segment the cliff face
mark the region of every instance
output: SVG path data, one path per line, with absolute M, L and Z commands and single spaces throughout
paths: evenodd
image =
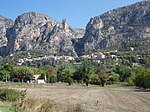
M 74 29 L 64 20 L 61 22 L 60 23 L 49 17 L 43 14 L 39 13 L 32 12 L 30 13 L 26 13 L 18 17 L 15 21 L 15 22 L 14 26 L 10 29 L 9 30 L 7 34 L 8 40 L 8 47 L 7 54 L 11 54 L 11 53 L 19 51 L 36 50 L 43 50 L 50 53 L 55 54 L 62 54 L 66 55 L 77 56 L 76 51 L 75 53 L 74 47 L 72 41 L 72 39 L 79 38 L 83 36 L 84 34 L 84 32 L 77 29 Z
M 120 8 L 109 11 L 99 16 L 92 18 L 91 19 L 87 25 L 85 35 L 82 41 L 84 48 L 83 48 L 86 52 L 100 49 L 109 47 L 120 44 L 123 42 L 126 42 L 138 39 L 141 39 L 150 37 L 150 1 L 144 1 L 135 4 Z
M 141 47 L 144 46 L 149 46 L 150 40 L 150 1 L 142 1 L 144 2 L 139 2 L 135 4 L 116 9 L 107 12 L 99 16 L 90 19 L 86 27 L 86 30 L 73 28 L 69 25 L 65 19 L 60 23 L 44 14 L 32 12 L 23 14 L 17 17 L 17 18 L 14 22 L 1 16 L 0 17 L 0 55 L 9 55 L 15 52 L 21 51 L 34 50 L 40 50 L 45 51 L 49 53 L 58 55 L 58 54 L 74 56 L 81 55 L 82 52 L 86 52 L 95 51 L 101 49 L 115 46 L 123 43 L 124 44 L 132 42 L 137 46 L 137 44 L 141 46 L 140 49 L 145 49 L 150 52 L 150 47 Z M 137 39 L 139 41 L 136 43 Z M 137 49 L 138 51 L 138 46 Z
M 13 26 L 14 22 L 13 21 L 2 16 L 0 16 L 0 55 L 1 55 L 5 54 L 7 43 L 7 39 L 6 35 L 7 29 L 11 28 Z

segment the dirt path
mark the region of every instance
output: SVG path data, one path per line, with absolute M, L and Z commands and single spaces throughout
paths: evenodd
M 54 101 L 58 103 L 64 105 L 62 106 L 77 104 L 81 104 L 87 111 L 88 112 L 150 112 L 150 92 L 140 92 L 130 89 L 120 87 L 114 88 L 110 88 L 92 87 L 88 87 L 90 88 L 84 87 L 66 87 L 50 86 L 47 86 L 43 87 L 35 87 L 30 88 L 30 87 L 27 89 L 28 93 L 28 97 L 32 97 L 49 99 Z

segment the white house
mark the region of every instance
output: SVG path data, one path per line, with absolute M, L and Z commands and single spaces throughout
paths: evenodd
M 35 74 L 37 75 L 33 75 L 32 83 L 39 83 L 37 84 L 41 83 L 45 83 L 46 78 L 45 76 L 45 79 L 41 79 L 41 74 Z
M 97 59 L 105 59 L 107 57 L 101 52 L 99 52 L 97 56 Z

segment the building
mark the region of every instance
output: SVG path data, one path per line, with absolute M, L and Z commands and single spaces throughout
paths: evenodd
M 33 79 L 32 79 L 31 83 L 39 83 L 37 84 L 41 83 L 45 83 L 46 77 L 45 75 L 45 79 L 43 79 L 41 78 L 41 74 L 35 74 L 37 75 L 33 75 Z

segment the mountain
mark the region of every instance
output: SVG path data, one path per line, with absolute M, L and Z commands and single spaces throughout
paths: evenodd
M 0 42 L 1 40 L 0 49 L 0 55 L 2 56 L 9 55 L 21 51 L 35 50 L 39 50 L 44 51 L 51 54 L 60 55 L 58 54 L 64 55 L 75 56 L 80 55 L 84 52 L 89 52 L 96 51 L 100 50 L 104 48 L 111 48 L 115 46 L 126 45 L 132 47 L 136 50 L 140 52 L 150 51 L 150 1 L 143 1 L 135 4 L 123 7 L 109 11 L 101 15 L 91 18 L 86 27 L 86 30 L 82 29 L 77 29 L 72 27 L 68 24 L 66 19 L 62 20 L 62 22 L 58 22 L 50 17 L 46 15 L 40 13 L 34 12 L 25 13 L 21 15 L 16 18 L 15 23 L 11 20 L 4 17 L 0 16 Z
M 93 51 L 105 48 L 111 47 L 125 43 L 132 42 L 130 41 L 136 42 L 136 40 L 143 39 L 141 40 L 145 39 L 146 40 L 150 38 L 150 1 L 143 1 L 135 4 L 123 7 L 109 11 L 99 16 L 98 16 L 91 18 L 86 27 L 86 31 L 84 36 L 80 43 L 84 44 L 83 45 L 83 51 L 86 52 Z M 150 48 L 149 48 L 144 49 L 150 51 Z M 149 41 L 144 41 L 147 42 Z
M 7 39 L 6 35 L 7 29 L 11 28 L 13 26 L 14 22 L 13 21 L 2 16 L 0 16 L 0 55 L 1 55 L 5 54 L 7 43 Z
M 8 47 L 7 54 L 10 54 L 14 52 L 32 50 L 43 50 L 52 54 L 61 54 L 66 55 L 77 56 L 77 55 L 74 48 L 73 42 L 72 42 L 74 39 L 83 37 L 84 33 L 84 30 L 80 29 L 75 29 L 70 26 L 65 19 L 61 22 L 57 22 L 57 21 L 51 18 L 46 15 L 40 13 L 32 12 L 30 13 L 26 13 L 19 16 L 17 18 L 15 21 L 14 26 L 8 30 L 7 34 L 8 40 Z

